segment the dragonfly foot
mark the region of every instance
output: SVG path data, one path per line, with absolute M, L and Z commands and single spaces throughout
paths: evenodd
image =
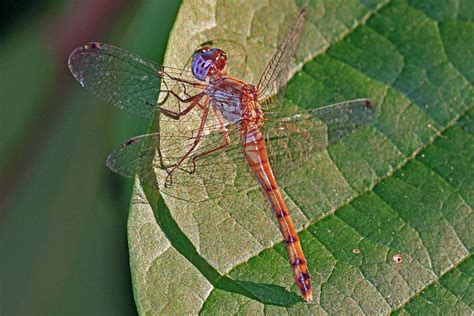
M 174 170 L 173 168 L 171 171 L 167 170 L 166 169 L 167 175 L 165 179 L 165 188 L 170 188 L 172 185 L 173 181 L 172 176 L 172 174 Z
M 191 161 L 192 161 L 192 168 L 189 172 L 190 174 L 194 174 L 196 170 L 196 163 L 197 157 L 193 157 Z
M 178 167 L 176 168 L 179 170 L 185 172 L 189 174 L 191 174 L 195 171 L 193 170 L 189 170 L 184 168 Z

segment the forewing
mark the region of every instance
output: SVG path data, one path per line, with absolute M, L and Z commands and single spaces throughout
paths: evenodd
M 135 115 L 150 118 L 156 110 L 157 103 L 163 103 L 170 95 L 168 91 L 174 89 L 176 94 L 184 98 L 189 94 L 193 93 L 192 89 L 202 88 L 203 83 L 197 82 L 189 72 L 182 70 L 159 66 L 155 63 L 124 50 L 104 43 L 93 42 L 77 48 L 69 56 L 69 67 L 72 73 L 81 85 L 119 108 Z
M 279 103 L 283 97 L 286 84 L 288 79 L 291 61 L 295 56 L 299 47 L 302 32 L 305 21 L 306 11 L 304 7 L 299 12 L 297 17 L 293 25 L 287 34 L 280 46 L 267 65 L 257 85 L 257 89 L 259 90 L 259 99 L 263 109 L 268 109 L 273 107 Z

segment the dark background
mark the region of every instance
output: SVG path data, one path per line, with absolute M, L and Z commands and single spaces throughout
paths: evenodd
M 126 224 L 132 181 L 123 179 L 109 171 L 105 165 L 105 158 L 112 149 L 130 137 L 147 131 L 148 122 L 128 115 L 103 102 L 84 89 L 74 80 L 67 67 L 67 56 L 77 46 L 92 41 L 104 41 L 121 47 L 158 62 L 162 61 L 168 37 L 181 1 L 165 0 L 126 1 L 122 0 L 25 0 L 2 2 L 0 25 L 0 218 L 0 315 L 37 314 L 65 314 L 128 315 L 136 313 L 133 296 L 128 257 Z

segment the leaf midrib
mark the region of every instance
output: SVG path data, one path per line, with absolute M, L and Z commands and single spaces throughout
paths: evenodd
M 365 24 L 369 20 L 376 14 L 392 2 L 392 0 L 388 0 L 379 4 L 376 8 L 372 10 L 368 10 L 368 11 L 352 28 L 348 28 L 345 32 L 341 32 L 341 33 L 336 39 L 333 43 L 325 39 L 325 40 L 328 45 L 316 51 L 308 56 L 300 63 L 296 66 L 290 74 L 289 79 L 290 81 L 295 74 L 301 71 L 305 65 L 313 60 L 318 56 L 326 53 L 330 49 L 337 44 L 342 41 L 355 30 Z M 306 21 L 312 24 L 316 27 L 318 26 L 310 21 Z

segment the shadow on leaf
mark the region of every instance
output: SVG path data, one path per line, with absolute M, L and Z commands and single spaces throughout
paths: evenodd
M 284 287 L 272 284 L 262 283 L 258 283 L 243 281 L 236 280 L 235 282 L 250 292 L 256 297 L 259 302 L 270 305 L 274 305 L 286 307 L 289 307 L 297 303 L 305 303 L 301 296 L 284 288 Z
M 192 263 L 209 282 L 216 288 L 225 291 L 239 294 L 264 304 L 289 307 L 297 303 L 303 302 L 303 299 L 295 293 L 289 291 L 283 287 L 277 285 L 236 280 L 221 274 L 213 267 L 199 254 L 194 246 L 175 221 L 160 194 L 156 189 L 144 186 L 143 188 L 147 199 L 153 209 L 156 220 L 158 224 L 174 248 L 183 256 Z

